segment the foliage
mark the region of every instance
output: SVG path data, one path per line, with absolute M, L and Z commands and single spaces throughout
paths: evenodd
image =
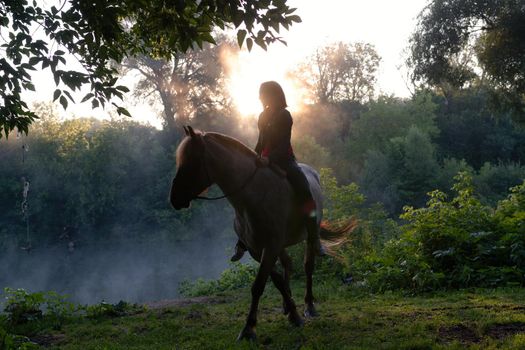
M 366 197 L 360 193 L 358 185 L 354 183 L 347 185 L 338 185 L 336 179 L 333 175 L 331 169 L 321 169 L 321 184 L 325 198 L 324 205 L 324 212 L 323 217 L 332 224 L 343 223 L 351 219 L 357 220 L 357 228 L 352 231 L 349 238 L 349 242 L 340 248 L 340 252 L 341 258 L 338 264 L 328 264 L 328 270 L 338 273 L 342 272 L 341 267 L 348 272 L 351 266 L 383 246 L 385 242 L 398 236 L 399 232 L 397 224 L 388 217 L 381 204 L 365 206 Z M 327 270 L 327 266 L 320 266 L 321 269 Z
M 4 329 L 0 326 L 0 349 L 5 350 L 21 350 L 38 349 L 39 347 L 38 345 L 30 341 L 30 339 L 24 336 L 20 335 L 15 335 L 10 333 Z
M 38 320 L 42 318 L 43 314 L 41 307 L 46 301 L 46 294 L 42 292 L 36 293 L 30 293 L 23 289 L 14 290 L 6 287 L 4 291 L 6 300 L 4 311 L 7 316 L 7 321 L 12 325 L 16 325 Z
M 437 106 L 435 122 L 440 131 L 438 135 L 434 138 L 439 158 L 455 158 L 459 160 L 463 159 L 471 166 L 478 170 L 485 162 L 496 163 L 521 162 L 525 155 L 525 130 L 514 124 L 508 111 L 501 111 L 497 112 L 490 108 L 489 93 L 485 88 L 473 88 L 454 92 L 445 98 L 437 96 L 432 97 Z
M 8 322 L 11 327 L 40 320 L 45 316 L 52 323 L 55 328 L 60 328 L 62 323 L 76 312 L 78 308 L 72 303 L 67 301 L 67 296 L 60 295 L 53 291 L 29 293 L 24 289 L 13 289 L 5 287 L 4 291 L 5 297 L 5 304 L 4 311 Z
M 392 139 L 398 137 L 404 137 L 410 128 L 414 126 L 431 137 L 435 137 L 440 133 L 435 123 L 435 114 L 437 107 L 430 94 L 422 93 L 409 100 L 404 100 L 392 97 L 383 96 L 369 103 L 368 107 L 353 124 L 347 143 L 347 151 L 348 157 L 356 162 L 358 166 L 363 165 L 364 157 L 368 151 L 379 151 L 384 153 L 390 148 Z
M 232 263 L 230 268 L 224 270 L 217 280 L 208 280 L 198 279 L 194 282 L 188 281 L 183 281 L 179 287 L 179 293 L 184 296 L 189 297 L 215 294 L 221 292 L 242 288 L 252 284 L 257 271 L 257 266 L 253 264 Z
M 483 78 L 503 94 L 501 101 L 511 102 L 518 110 L 522 110 L 525 87 L 525 40 L 524 33 L 525 13 L 522 2 L 518 0 L 474 1 L 452 0 L 454 1 L 433 1 L 421 12 L 416 30 L 411 38 L 411 56 L 409 63 L 413 69 L 413 78 L 437 86 L 447 83 L 460 88 L 477 77 L 477 71 L 483 71 Z M 465 59 L 465 52 L 471 50 L 481 70 L 477 69 L 470 58 Z
M 304 135 L 301 137 L 293 137 L 292 142 L 294 153 L 298 161 L 299 162 L 307 164 L 316 169 L 325 168 L 330 164 L 331 156 L 327 149 L 323 147 L 316 142 L 314 138 L 308 135 Z
M 133 92 L 135 97 L 148 100 L 152 103 L 159 101 L 163 109 L 162 117 L 165 131 L 173 132 L 181 132 L 182 126 L 190 124 L 190 119 L 197 113 L 211 109 L 216 113 L 217 109 L 228 107 L 228 100 L 226 90 L 224 86 L 224 73 L 222 69 L 222 65 L 218 64 L 224 54 L 235 49 L 233 44 L 225 38 L 220 38 L 217 45 L 204 44 L 202 50 L 194 50 L 184 53 L 177 53 L 170 59 L 153 58 L 143 55 L 125 59 L 122 65 L 124 72 L 138 72 L 141 76 Z
M 115 97 L 120 98 L 128 89 L 117 84 L 117 68 L 110 63 L 120 63 L 125 58 L 140 55 L 168 58 L 198 46 L 202 47 L 204 42 L 215 43 L 212 33 L 216 27 L 224 28 L 233 25 L 237 30 L 238 45 L 245 43 L 250 50 L 254 42 L 263 49 L 270 43 L 283 40 L 277 35 L 281 26 L 286 28 L 301 20 L 287 4 L 285 0 L 254 1 L 215 0 L 205 1 L 178 1 L 166 6 L 165 1 L 99 1 L 90 3 L 75 1 L 63 1 L 60 8 L 53 6 L 47 8 L 28 1 L 11 0 L 0 3 L 0 34 L 8 40 L 2 45 L 5 51 L 0 60 L 0 68 L 4 76 L 0 88 L 3 103 L 0 107 L 0 131 L 6 135 L 16 127 L 27 133 L 29 125 L 38 117 L 28 107 L 21 95 L 24 90 L 35 90 L 30 73 L 39 65 L 44 69 L 50 69 L 57 87 L 52 97 L 65 107 L 74 100 L 69 91 L 79 90 L 83 86 L 89 86 L 91 90 L 81 101 L 91 101 L 92 107 L 103 106 Z M 125 108 L 116 104 L 118 114 L 130 115 Z M 39 29 L 45 40 L 34 34 L 34 28 Z M 78 60 L 78 67 L 72 68 L 73 60 Z
M 411 207 L 405 207 L 405 213 L 400 217 L 408 222 L 402 226 L 403 233 L 399 239 L 389 241 L 384 248 L 366 257 L 353 268 L 353 272 L 372 289 L 381 290 L 402 288 L 415 291 L 432 290 L 439 288 L 455 288 L 473 286 L 495 286 L 513 284 L 522 285 L 525 281 L 525 266 L 523 262 L 523 224 L 522 192 L 524 185 L 514 188 L 508 199 L 501 202 L 496 210 L 484 205 L 476 198 L 471 176 L 467 173 L 458 173 L 453 189 L 457 195 L 451 200 L 447 200 L 445 193 L 437 190 L 429 193 L 430 198 L 426 207 L 415 209 Z
M 499 201 L 505 199 L 507 190 L 518 185 L 525 179 L 525 166 L 513 163 L 507 164 L 499 164 L 495 165 L 487 162 L 480 169 L 478 173 L 474 177 L 474 183 L 477 191 L 482 202 L 491 206 L 495 206 Z
M 112 304 L 105 302 L 101 302 L 97 304 L 92 305 L 88 305 L 82 308 L 85 313 L 86 317 L 94 319 L 109 318 L 126 316 L 135 314 L 144 311 L 144 307 L 136 304 L 132 304 L 121 300 L 118 303 Z
M 389 143 L 384 152 L 374 151 L 368 151 L 363 173 L 362 182 L 366 194 L 371 200 L 382 202 L 390 212 L 398 213 L 404 204 L 419 205 L 423 204 L 425 194 L 435 187 L 436 178 L 439 168 L 433 145 L 428 135 L 422 132 L 419 128 L 412 126 L 404 137 L 397 137 L 390 139 Z
M 366 43 L 347 43 L 339 42 L 317 49 L 313 56 L 300 67 L 296 73 L 297 78 L 311 94 L 310 98 L 317 102 L 324 103 L 344 100 L 362 103 L 373 97 L 376 80 L 376 73 L 380 62 L 380 58 L 373 45 Z
M 330 222 L 347 220 L 351 217 L 357 215 L 365 200 L 365 196 L 358 192 L 358 186 L 354 183 L 347 185 L 338 186 L 337 181 L 333 174 L 332 170 L 328 168 L 322 168 L 320 172 L 321 184 L 325 198 L 325 201 L 323 211 L 323 217 Z
M 161 238 L 164 233 L 172 239 L 183 239 L 201 232 L 216 237 L 231 226 L 227 218 L 231 216 L 230 208 L 219 203 L 195 204 L 191 212 L 177 212 L 170 208 L 167 195 L 175 165 L 175 158 L 170 146 L 167 150 L 161 144 L 161 132 L 149 127 L 127 121 L 100 121 L 89 119 L 78 119 L 61 122 L 46 118 L 34 125 L 33 132 L 27 137 L 11 138 L 0 143 L 0 151 L 9 167 L 0 167 L 0 207 L 3 214 L 1 219 L 5 248 L 27 244 L 26 229 L 20 210 L 22 188 L 21 177 L 28 178 L 31 184 L 28 200 L 31 225 L 30 235 L 34 246 L 62 244 L 64 240 L 87 243 L 116 238 L 121 242 L 124 236 L 133 239 L 142 238 L 138 235 L 147 235 L 150 242 Z M 24 144 L 29 151 L 24 152 L 24 162 L 22 156 Z M 203 215 L 213 220 L 198 220 Z M 148 232 L 158 232 L 154 237 Z M 211 215 L 216 210 L 221 214 Z

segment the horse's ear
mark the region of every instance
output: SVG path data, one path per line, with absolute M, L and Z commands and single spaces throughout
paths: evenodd
M 189 132 L 186 126 L 183 126 L 183 129 L 185 133 L 185 135 L 189 136 Z
M 187 128 L 189 136 L 193 138 L 196 136 L 196 135 L 192 127 L 188 125 L 186 128 Z

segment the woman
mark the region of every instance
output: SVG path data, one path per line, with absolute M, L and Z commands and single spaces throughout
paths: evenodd
M 315 203 L 313 199 L 307 179 L 296 161 L 291 144 L 291 130 L 293 122 L 291 115 L 286 109 L 287 105 L 284 93 L 280 85 L 274 81 L 270 81 L 260 84 L 259 97 L 263 106 L 263 111 L 260 115 L 258 121 L 259 136 L 255 151 L 260 157 L 259 162 L 263 165 L 275 164 L 285 171 L 287 178 L 299 199 L 305 219 L 308 235 L 307 242 L 309 246 L 318 255 L 325 255 L 320 242 Z M 236 261 L 242 257 L 246 249 L 242 242 L 238 240 L 235 253 L 231 260 Z

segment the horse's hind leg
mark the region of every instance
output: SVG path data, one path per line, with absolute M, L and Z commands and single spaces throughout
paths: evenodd
M 251 289 L 252 298 L 249 313 L 244 327 L 236 340 L 244 340 L 242 339 L 252 340 L 256 339 L 255 327 L 257 322 L 257 313 L 259 301 L 262 294 L 263 294 L 266 282 L 274 267 L 279 254 L 267 249 L 264 249 L 261 258 L 260 266 L 256 277 Z
M 290 287 L 290 277 L 292 266 L 292 262 L 290 257 L 286 251 L 287 250 L 283 250 L 279 257 L 279 259 L 283 268 L 283 273 L 285 286 L 287 290 L 289 296 L 292 297 L 292 295 Z M 283 312 L 286 316 L 287 315 L 289 311 L 287 306 L 285 302 L 283 302 Z
M 281 274 L 274 269 L 271 273 L 271 277 L 273 282 L 276 287 L 280 292 L 283 298 L 283 303 L 290 322 L 291 323 L 296 326 L 303 326 L 304 322 L 297 312 L 296 306 L 293 300 L 289 291 L 289 286 L 287 285 L 285 280 Z
M 305 268 L 306 280 L 305 305 L 305 309 L 304 313 L 305 317 L 314 317 L 319 316 L 317 312 L 314 305 L 314 299 L 312 290 L 313 278 L 313 274 L 315 262 L 315 254 L 311 248 L 307 246 L 305 250 L 304 270 Z

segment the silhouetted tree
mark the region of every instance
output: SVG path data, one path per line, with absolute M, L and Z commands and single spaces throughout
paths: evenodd
M 366 101 L 373 95 L 376 81 L 376 74 L 380 59 L 373 45 L 365 43 L 347 43 L 339 42 L 318 49 L 299 69 L 296 73 L 296 77 L 303 83 L 309 93 L 312 100 L 322 103 L 333 102 L 345 100 L 362 103 Z
M 285 0 L 241 0 L 136 1 L 98 0 L 89 1 L 63 0 L 59 8 L 52 6 L 47 7 L 27 0 L 5 0 L 0 3 L 0 33 L 5 42 L 0 57 L 0 132 L 6 135 L 15 128 L 27 132 L 29 126 L 37 116 L 28 107 L 21 95 L 24 90 L 34 90 L 30 71 L 35 70 L 37 65 L 41 65 L 41 69 L 50 68 L 56 85 L 63 84 L 66 88 L 59 87 L 53 94 L 54 101 L 58 99 L 65 109 L 69 101 L 74 101 L 69 91 L 79 89 L 83 86 L 89 86 L 91 90 L 82 101 L 91 101 L 93 108 L 106 104 L 129 90 L 125 87 L 116 85 L 118 72 L 110 63 L 115 62 L 120 63 L 125 58 L 140 55 L 169 59 L 204 43 L 216 43 L 211 33 L 217 28 L 236 27 L 239 46 L 245 43 L 250 48 L 255 43 L 264 48 L 271 42 L 283 40 L 277 35 L 281 26 L 287 28 L 295 22 L 301 22 L 300 17 L 294 14 L 295 10 L 287 5 Z M 34 28 L 41 28 L 46 41 L 34 34 Z M 117 105 L 117 113 L 129 114 L 124 108 Z M 74 68 L 78 61 L 80 68 Z
M 182 132 L 182 125 L 188 124 L 191 117 L 198 111 L 231 107 L 224 84 L 224 73 L 220 62 L 222 50 L 235 50 L 233 44 L 224 39 L 220 44 L 214 46 L 207 44 L 201 49 L 175 54 L 170 60 L 162 59 L 154 59 L 148 56 L 139 56 L 125 60 L 123 64 L 126 72 L 132 71 L 140 73 L 140 78 L 134 91 L 136 98 L 147 99 L 154 103 L 159 101 L 163 110 L 162 118 L 165 130 L 174 137 L 180 136 Z
M 421 12 L 416 30 L 411 38 L 411 56 L 409 63 L 413 69 L 413 79 L 435 86 L 446 83 L 456 87 L 462 87 L 468 82 L 477 77 L 477 72 L 481 72 L 482 77 L 498 92 L 495 96 L 500 103 L 511 104 L 515 109 L 523 111 L 523 95 L 525 91 L 525 8 L 522 0 L 496 0 L 492 1 L 456 0 L 447 1 L 439 0 L 432 2 Z M 473 65 L 457 64 L 464 59 L 465 52 L 471 51 L 473 47 L 478 70 Z

